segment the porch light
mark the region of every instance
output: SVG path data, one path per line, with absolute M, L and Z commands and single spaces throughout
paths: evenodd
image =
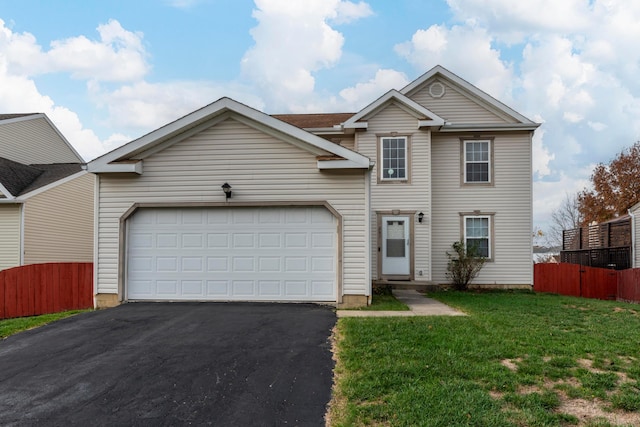
M 221 187 L 223 190 L 225 194 L 227 200 L 231 198 L 232 193 L 231 188 L 232 188 L 229 184 L 225 182 Z
M 424 214 L 425 213 L 422 212 L 418 213 L 418 222 L 421 223 L 422 223 L 424 218 Z

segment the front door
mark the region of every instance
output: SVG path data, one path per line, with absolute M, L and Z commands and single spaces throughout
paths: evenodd
M 381 259 L 382 265 L 381 272 L 383 276 L 410 276 L 410 242 L 409 238 L 410 234 L 410 217 L 406 216 L 383 216 L 381 227 Z

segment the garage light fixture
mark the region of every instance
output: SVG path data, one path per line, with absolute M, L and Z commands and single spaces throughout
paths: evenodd
M 424 214 L 425 213 L 422 212 L 418 213 L 418 222 L 421 223 L 422 223 L 424 218 Z
M 231 198 L 232 193 L 231 188 L 232 188 L 229 184 L 225 182 L 221 187 L 223 190 L 225 194 L 227 200 Z

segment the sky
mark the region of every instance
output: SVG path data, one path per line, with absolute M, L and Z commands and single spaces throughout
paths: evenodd
M 436 65 L 443 66 L 541 125 L 535 134 L 533 145 L 534 227 L 546 230 L 552 213 L 566 197 L 590 185 L 589 178 L 596 163 L 608 163 L 616 154 L 640 139 L 640 1 L 615 0 L 257 0 L 0 0 L 0 113 L 45 112 L 85 160 L 90 160 L 226 95 L 267 113 L 356 112 L 393 87 L 398 90 Z

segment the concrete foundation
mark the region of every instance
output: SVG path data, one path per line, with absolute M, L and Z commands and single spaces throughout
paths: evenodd
M 363 307 L 369 305 L 369 297 L 364 295 L 343 295 L 342 303 L 338 304 L 338 309 L 346 309 Z
M 95 305 L 97 309 L 103 308 L 107 308 L 114 307 L 120 305 L 120 301 L 118 299 L 118 294 L 96 294 L 95 297 Z

